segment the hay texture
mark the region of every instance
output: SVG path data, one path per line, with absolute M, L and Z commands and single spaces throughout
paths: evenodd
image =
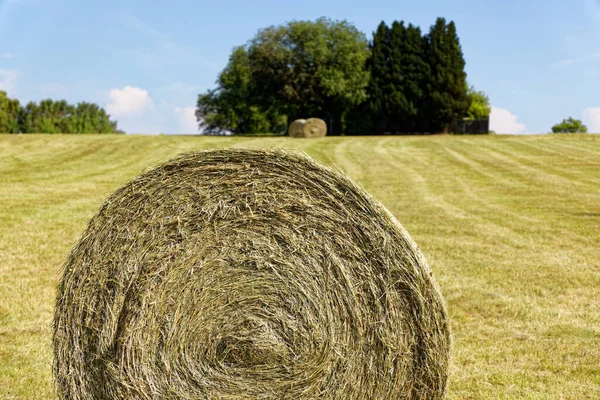
M 300 119 L 295 121 L 291 124 L 288 132 L 290 137 L 305 138 L 318 138 L 325 137 L 327 133 L 327 126 L 324 120 L 317 118 L 310 118 L 306 120 Z
M 238 149 L 186 153 L 136 178 L 111 195 L 92 220 L 68 258 L 59 287 L 54 322 L 54 372 L 59 399 L 436 399 L 444 397 L 450 352 L 450 334 L 445 306 L 429 266 L 412 240 L 389 212 L 343 175 L 308 158 L 288 152 Z
M 304 137 L 311 138 L 317 138 L 326 136 L 327 132 L 327 126 L 324 120 L 317 118 L 309 118 L 304 126 Z
M 290 137 L 304 137 L 303 128 L 304 130 L 304 125 L 306 124 L 306 120 L 304 119 L 298 119 L 291 123 L 289 128 L 288 133 Z

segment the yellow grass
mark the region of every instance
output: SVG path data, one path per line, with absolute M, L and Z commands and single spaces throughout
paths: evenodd
M 140 172 L 184 150 L 234 146 L 299 148 L 322 162 L 338 165 L 393 212 L 420 246 L 434 270 L 449 305 L 455 343 L 449 399 L 600 399 L 600 136 L 591 135 L 420 137 L 327 138 L 315 140 L 295 140 L 287 138 L 224 138 L 121 136 L 1 135 L 0 140 L 0 398 L 52 398 L 51 358 L 51 323 L 56 285 L 64 258 L 106 196 Z

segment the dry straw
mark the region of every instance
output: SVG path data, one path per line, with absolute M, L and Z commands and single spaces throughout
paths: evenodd
M 317 138 L 326 136 L 327 132 L 327 126 L 324 120 L 317 118 L 309 118 L 304 126 L 304 136 L 310 138 Z
M 303 128 L 304 130 L 304 125 L 306 124 L 306 120 L 304 119 L 298 119 L 293 122 L 290 126 L 288 132 L 289 136 L 294 137 L 304 137 Z
M 343 175 L 304 156 L 276 150 L 215 150 L 184 154 L 140 176 L 115 192 L 102 206 L 67 259 L 58 292 L 54 326 L 54 369 L 58 396 L 64 399 L 437 399 L 445 396 L 450 348 L 449 326 L 444 302 L 427 263 L 407 233 L 383 207 Z
M 325 137 L 327 133 L 327 126 L 324 120 L 317 118 L 309 118 L 308 120 L 300 119 L 293 122 L 290 126 L 288 132 L 289 136 L 293 137 L 304 138 L 316 138 Z

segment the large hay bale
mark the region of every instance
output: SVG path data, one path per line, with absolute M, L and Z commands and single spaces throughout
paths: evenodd
M 289 128 L 288 133 L 290 137 L 304 137 L 304 132 L 303 130 L 306 123 L 306 119 L 298 119 L 291 123 Z
M 265 399 L 442 399 L 446 386 L 450 349 L 449 326 L 445 306 L 428 264 L 410 237 L 387 210 L 341 174 L 300 155 L 279 151 L 251 150 L 216 150 L 185 154 L 138 177 L 111 195 L 94 217 L 66 261 L 58 292 L 54 323 L 54 374 L 60 399 L 152 399 L 156 398 Z

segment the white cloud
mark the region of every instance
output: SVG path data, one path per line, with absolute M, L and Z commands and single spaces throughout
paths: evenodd
M 146 110 L 153 108 L 153 102 L 149 95 L 147 90 L 127 85 L 122 89 L 111 89 L 109 93 L 110 102 L 106 105 L 107 112 L 112 116 L 128 116 L 130 117 L 142 115 Z
M 0 68 L 0 90 L 5 91 L 10 94 L 14 89 L 16 81 L 21 74 L 18 70 L 14 69 L 4 69 Z
M 177 117 L 179 124 L 180 133 L 199 133 L 198 124 L 195 114 L 195 107 L 176 107 L 174 111 Z
M 15 55 L 11 53 L 7 53 L 9 52 L 2 54 L 1 53 L 0 58 L 7 59 L 11 59 L 15 58 Z
M 588 127 L 588 132 L 593 133 L 600 133 L 600 107 L 593 107 L 583 110 L 583 123 Z
M 518 121 L 518 117 L 510 112 L 508 110 L 492 106 L 490 117 L 490 129 L 497 133 L 502 134 L 512 134 L 523 133 L 525 130 L 525 125 L 519 122 Z

